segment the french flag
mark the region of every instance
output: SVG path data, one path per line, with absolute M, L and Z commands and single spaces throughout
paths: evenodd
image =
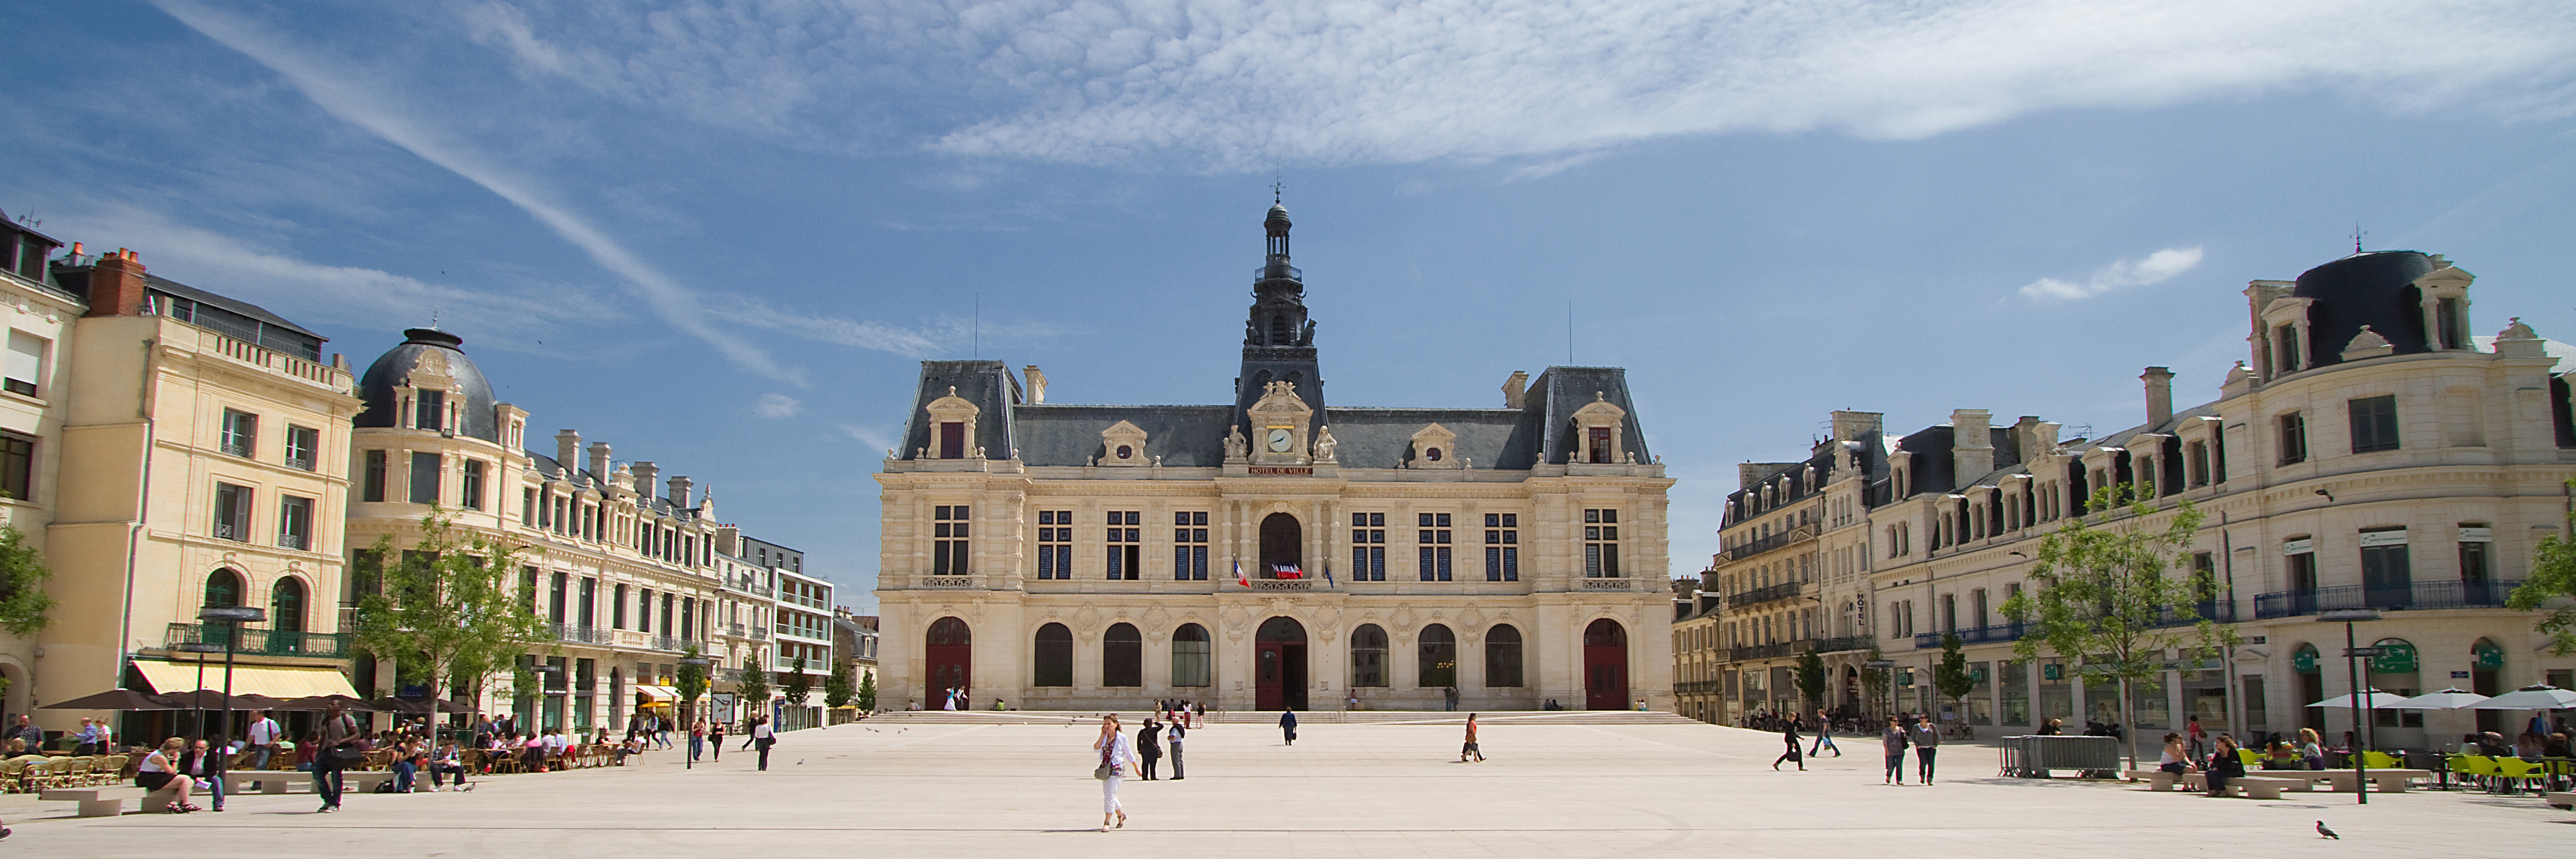
M 1248 588 L 1250 587 L 1249 581 L 1243 572 L 1239 561 L 1235 561 L 1233 565 L 1234 573 L 1239 585 Z
M 1304 573 L 1299 566 L 1292 564 L 1273 564 L 1274 579 L 1304 579 Z

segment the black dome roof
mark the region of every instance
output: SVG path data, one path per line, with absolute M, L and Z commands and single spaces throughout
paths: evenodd
M 492 389 L 477 365 L 461 351 L 462 337 L 439 329 L 407 329 L 405 342 L 382 355 L 366 371 L 360 381 L 360 392 L 368 407 L 355 419 L 355 427 L 389 428 L 400 425 L 395 389 L 409 381 L 428 355 L 431 363 L 444 365 L 443 372 L 453 380 L 450 397 L 462 397 L 461 414 L 456 434 L 498 443 Z
M 2291 296 L 2315 300 L 2310 310 L 2310 336 L 2311 366 L 2340 363 L 2342 351 L 2365 325 L 2389 341 L 2396 355 L 2429 351 L 2420 298 L 2413 282 L 2439 269 L 2430 256 L 2413 250 L 2359 253 L 2312 268 L 2298 277 Z

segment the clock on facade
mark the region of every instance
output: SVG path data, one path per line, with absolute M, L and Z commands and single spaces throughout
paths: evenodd
M 1267 435 L 1267 446 L 1270 451 L 1276 453 L 1284 453 L 1291 450 L 1293 443 L 1293 436 L 1288 428 L 1271 428 Z

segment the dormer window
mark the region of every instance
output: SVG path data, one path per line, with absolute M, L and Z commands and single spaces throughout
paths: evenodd
M 2274 364 L 2279 374 L 2292 373 L 2302 369 L 2299 334 L 2295 326 L 2283 325 L 2276 328 L 2275 337 L 2276 348 Z
M 1626 460 L 1619 429 L 1626 415 L 1624 410 L 1607 402 L 1600 392 L 1596 392 L 1596 401 L 1575 412 L 1572 417 L 1581 432 L 1578 437 L 1583 448 L 1579 456 L 1570 460 L 1596 464 L 1615 464 Z
M 956 395 L 956 389 L 951 387 L 948 394 L 933 401 L 924 408 L 931 420 L 932 434 L 932 451 L 938 459 L 963 459 L 981 455 L 980 451 L 971 445 L 976 417 L 980 410 L 972 403 Z
M 439 431 L 446 428 L 445 416 L 446 404 L 444 391 L 430 390 L 420 390 L 415 393 L 415 427 L 422 430 Z

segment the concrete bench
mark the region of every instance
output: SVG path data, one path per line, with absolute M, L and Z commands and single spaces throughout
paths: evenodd
M 2377 793 L 2404 793 L 2412 780 L 2418 778 L 2429 778 L 2433 775 L 2430 770 L 2412 769 L 2371 769 L 2367 774 Z M 2310 781 L 2322 779 L 2332 783 L 2334 792 L 2358 792 L 2362 772 L 2350 769 L 2299 772 L 2299 776 Z
M 343 771 L 341 774 L 344 793 L 373 793 L 381 786 L 392 782 L 397 777 L 395 773 L 388 771 Z
M 2187 774 L 2178 774 L 2159 769 L 2153 770 L 2132 770 L 2123 772 L 2125 777 L 2134 781 L 2146 781 L 2149 790 L 2161 792 L 2173 790 L 2178 781 L 2178 776 Z
M 289 771 L 259 771 L 242 773 L 228 773 L 227 795 L 235 796 L 251 794 L 280 795 L 288 793 L 290 787 L 297 784 L 310 785 L 310 773 Z
M 2549 792 L 2545 794 L 2545 802 L 2554 808 L 2576 810 L 2576 792 Z
M 124 813 L 124 804 L 129 800 L 145 800 L 149 792 L 139 786 L 119 786 L 45 789 L 41 794 L 42 799 L 49 801 L 73 801 L 78 803 L 77 817 L 117 816 Z M 163 804 L 171 801 L 165 798 Z
M 2284 791 L 2307 791 L 2307 782 L 2302 780 L 2249 776 L 2228 779 L 2226 783 L 2230 795 L 2241 793 L 2249 799 L 2279 799 Z M 2177 778 L 2178 782 L 2194 791 L 2207 792 L 2206 773 L 2188 773 Z

